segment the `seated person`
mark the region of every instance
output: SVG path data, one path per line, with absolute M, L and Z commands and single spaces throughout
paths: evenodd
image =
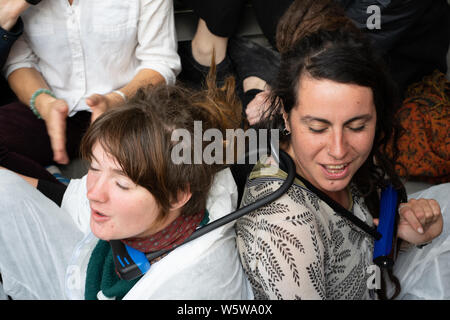
M 172 1 L 163 0 L 103 1 L 43 1 L 34 6 L 30 6 L 21 16 L 24 24 L 24 33 L 14 44 L 4 67 L 4 72 L 12 89 L 20 101 L 0 107 L 0 165 L 32 177 L 53 180 L 52 176 L 43 168 L 52 164 L 67 164 L 71 158 L 77 157 L 81 138 L 90 122 L 106 110 L 120 105 L 141 86 L 165 82 L 169 84 L 175 82 L 175 78 L 180 69 L 180 62 L 176 50 L 177 45 L 175 31 Z
M 449 264 L 450 233 L 447 227 L 443 233 L 443 219 L 450 219 L 449 200 L 450 184 L 439 185 L 429 192 L 426 197 L 439 199 L 408 199 L 401 181 L 394 169 L 393 161 L 387 157 L 386 148 L 392 137 L 396 138 L 399 128 L 393 113 L 396 101 L 391 80 L 366 38 L 355 28 L 345 27 L 345 17 L 336 17 L 336 25 L 327 10 L 315 11 L 319 23 L 314 30 L 299 23 L 298 29 L 284 28 L 288 33 L 276 35 L 284 38 L 290 47 L 282 54 L 279 77 L 274 85 L 270 112 L 265 118 L 267 128 L 280 128 L 280 146 L 292 159 L 295 166 L 296 178 L 288 191 L 277 200 L 239 219 L 236 225 L 238 247 L 243 265 L 251 283 L 256 299 L 375 299 L 403 295 L 414 291 L 417 298 L 422 284 L 406 273 L 408 265 L 413 265 L 425 275 L 442 280 L 435 290 L 424 290 L 422 297 L 435 299 L 440 287 L 443 298 L 450 294 L 450 275 L 444 266 Z M 383 280 L 379 286 L 368 286 L 374 251 L 375 227 L 379 223 L 380 191 L 391 184 L 398 191 L 396 236 L 401 240 L 406 253 L 400 253 L 398 258 L 401 264 L 380 274 Z M 246 185 L 241 206 L 246 205 L 276 190 L 286 177 L 286 168 L 266 169 L 272 168 L 273 158 L 260 161 L 254 168 Z M 423 249 L 412 248 L 416 245 L 424 245 L 434 240 Z M 387 276 L 394 281 L 382 285 Z M 282 20 L 287 25 L 297 22 L 292 20 Z M 304 33 L 293 39 L 296 30 Z M 433 268 L 435 262 L 442 268 Z
M 252 293 L 241 266 L 236 248 L 233 224 L 228 224 L 178 247 L 195 229 L 232 211 L 236 206 L 236 187 L 230 172 L 219 164 L 174 163 L 172 157 L 174 150 L 186 141 L 177 142 L 173 137 L 177 130 L 188 131 L 192 138 L 194 134 L 194 120 L 201 121 L 203 130 L 218 128 L 225 136 L 225 128 L 238 128 L 240 103 L 229 94 L 235 84 L 231 81 L 225 91 L 192 92 L 183 88 L 167 85 L 159 85 L 146 92 L 142 90 L 121 107 L 105 112 L 91 125 L 83 139 L 82 154 L 90 163 L 88 175 L 79 180 L 72 180 L 60 197 L 57 185 L 47 182 L 40 186 L 41 181 L 26 177 L 27 183 L 18 175 L 8 170 L 0 170 L 0 214 L 2 223 L 0 229 L 0 271 L 4 293 L 16 299 L 252 299 Z M 116 274 L 110 244 L 110 240 L 119 240 L 132 248 L 144 253 L 177 247 L 173 251 L 150 262 L 152 267 L 142 276 L 132 281 L 121 280 Z M 183 145 L 193 157 L 195 146 L 191 145 Z M 30 185 L 36 186 L 51 197 L 52 201 Z
M 276 75 L 279 62 L 279 57 L 277 52 L 236 35 L 239 24 L 244 23 L 243 14 L 245 7 L 249 4 L 258 24 L 266 40 L 275 48 L 275 32 L 278 21 L 293 0 L 280 0 L 276 1 L 266 0 L 218 0 L 214 1 L 204 0 L 182 0 L 175 3 L 181 6 L 180 2 L 189 6 L 198 17 L 197 29 L 191 41 L 180 42 L 178 50 L 181 60 L 182 70 L 178 77 L 180 81 L 193 87 L 200 87 L 208 73 L 212 60 L 215 64 L 217 69 L 217 79 L 219 86 L 228 75 L 234 74 L 237 80 L 237 91 L 243 106 L 243 113 L 247 115 L 249 124 L 254 124 L 254 118 L 259 116 L 256 112 L 249 114 L 246 108 L 249 102 L 253 100 L 256 94 L 259 100 L 265 97 L 265 93 L 270 89 L 270 83 Z
M 0 69 L 4 65 L 13 44 L 23 32 L 23 23 L 19 15 L 29 7 L 29 3 L 24 0 L 0 0 Z M 0 106 L 12 102 L 15 98 L 8 85 L 5 78 L 1 75 L 0 80 L 0 92 L 2 92 L 0 99 Z
M 388 66 L 395 83 L 399 87 L 401 96 L 406 94 L 408 87 L 438 70 L 445 75 L 447 71 L 447 56 L 450 40 L 450 4 L 445 0 L 437 0 L 432 2 L 419 0 L 404 1 L 400 0 L 383 1 L 373 0 L 334 0 L 351 20 L 353 24 L 368 36 L 374 48 L 382 55 Z M 241 43 L 232 39 L 228 44 L 229 53 L 237 74 L 248 82 L 244 86 L 244 95 L 243 102 L 247 119 L 251 125 L 257 123 L 266 107 L 265 103 L 275 74 L 273 70 L 277 65 L 267 58 L 270 54 L 267 49 L 251 42 Z M 274 37 L 278 22 L 283 13 L 288 13 L 291 20 L 299 24 L 311 22 L 309 25 L 304 24 L 306 30 L 314 27 L 307 10 L 303 10 L 311 5 L 312 10 L 319 8 L 314 0 L 259 1 L 252 1 L 259 22 L 266 21 L 261 26 L 264 33 L 272 45 L 275 43 Z M 192 52 L 199 51 L 199 44 L 193 43 Z M 278 42 L 276 48 L 281 54 L 283 49 Z M 202 44 L 203 51 L 207 46 L 203 43 L 197 42 Z M 218 19 L 212 19 L 212 23 L 217 23 Z M 296 29 L 299 34 L 303 31 Z M 218 12 L 219 16 L 224 13 Z M 287 10 L 291 4 L 291 9 Z M 263 80 L 267 82 L 266 86 Z

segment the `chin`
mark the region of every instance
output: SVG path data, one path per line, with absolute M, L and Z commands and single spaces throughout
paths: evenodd
M 114 240 L 114 237 L 109 232 L 105 232 L 94 223 L 91 222 L 90 228 L 95 237 L 101 240 L 107 241 L 112 240 Z
M 329 180 L 323 181 L 325 182 L 321 184 L 322 189 L 328 192 L 340 192 L 346 189 L 348 186 L 350 182 L 350 179 L 346 179 L 342 180 Z
M 113 239 L 111 237 L 100 232 L 96 232 L 95 230 L 91 229 L 91 230 L 95 237 L 101 240 L 108 241 Z

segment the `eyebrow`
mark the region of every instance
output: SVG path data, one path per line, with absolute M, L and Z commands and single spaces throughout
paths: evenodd
M 331 123 L 329 120 L 321 118 L 310 116 L 305 116 L 301 118 L 301 120 L 302 122 L 307 123 L 312 121 L 316 121 L 324 123 L 330 125 Z M 360 120 L 369 121 L 371 118 L 372 120 L 372 115 L 368 114 L 364 114 L 352 118 L 344 122 L 344 125 L 346 125 L 358 120 Z
M 112 172 L 117 173 L 115 174 L 121 175 L 127 177 L 128 177 L 122 169 L 112 169 Z M 92 159 L 91 164 L 93 160 L 94 161 L 97 163 L 98 163 L 98 160 L 94 157 L 96 156 L 92 155 Z
M 117 174 L 120 175 L 127 177 L 128 177 L 123 170 L 119 169 L 113 169 L 112 171 Z

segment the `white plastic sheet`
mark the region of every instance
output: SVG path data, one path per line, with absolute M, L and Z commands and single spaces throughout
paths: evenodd
M 432 243 L 420 249 L 414 248 L 400 254 L 396 262 L 394 270 L 394 274 L 399 278 L 402 289 L 398 299 L 450 299 L 450 183 L 435 186 L 415 193 L 409 196 L 409 198 L 423 198 L 434 199 L 439 202 L 443 214 L 444 224 L 443 230 L 440 236 L 434 239 Z
M 87 229 L 89 225 L 89 208 L 86 201 L 85 179 L 72 181 L 67 191 L 72 193 L 70 197 L 64 197 L 63 207 L 60 208 L 16 175 L 0 169 L 0 272 L 3 277 L 3 288 L 5 293 L 16 299 L 84 299 L 84 289 L 85 271 L 92 250 L 98 240 Z M 235 233 L 232 222 L 173 251 L 163 259 L 153 265 L 149 272 L 126 295 L 125 299 L 253 299 L 253 293 L 240 263 L 235 243 Z M 207 207 L 210 213 L 210 219 L 215 220 L 235 209 L 237 192 L 230 170 L 226 170 L 219 173 L 208 196 Z
M 74 247 L 81 239 L 83 235 L 75 225 L 72 218 L 46 197 L 15 174 L 5 170 L 0 170 L 0 271 L 2 278 L 4 292 L 15 299 L 64 299 L 64 274 Z

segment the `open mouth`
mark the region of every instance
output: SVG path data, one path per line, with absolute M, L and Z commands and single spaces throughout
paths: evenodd
M 92 217 L 96 220 L 104 220 L 109 218 L 108 216 L 98 211 L 91 208 L 91 213 Z
M 323 165 L 323 166 L 328 172 L 336 174 L 341 172 L 348 166 L 348 162 L 347 164 L 335 165 Z
M 326 175 L 327 176 L 331 178 L 340 178 L 345 177 L 348 171 L 349 163 L 344 163 L 346 164 L 330 165 L 321 165 Z
M 101 216 L 107 216 L 101 213 L 101 212 L 95 211 L 95 213 Z

